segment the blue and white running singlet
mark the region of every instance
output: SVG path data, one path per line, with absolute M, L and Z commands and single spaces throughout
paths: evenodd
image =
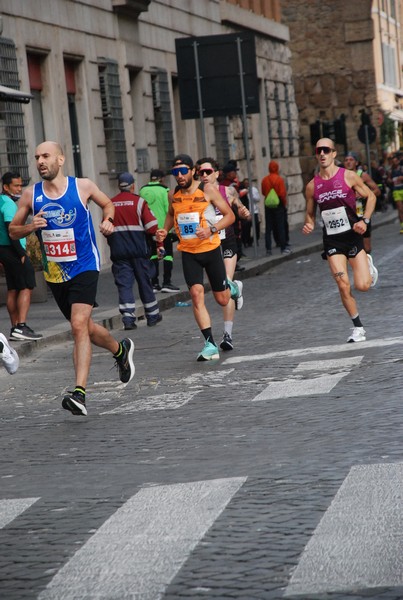
M 45 195 L 42 182 L 36 183 L 33 189 L 32 209 L 34 215 L 43 210 L 48 226 L 36 232 L 40 238 L 43 255 L 45 279 L 52 283 L 59 283 L 70 280 L 81 272 L 100 269 L 100 260 L 91 215 L 88 207 L 81 200 L 77 185 L 77 179 L 73 177 L 67 177 L 67 189 L 59 198 L 49 198 Z

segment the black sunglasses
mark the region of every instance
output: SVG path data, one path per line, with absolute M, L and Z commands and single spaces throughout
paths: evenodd
M 335 151 L 334 149 L 326 146 L 319 146 L 321 147 L 316 147 L 315 151 L 316 155 L 320 155 L 323 150 L 324 155 L 325 154 L 330 154 L 330 153 Z
M 174 177 L 176 177 L 180 174 L 182 175 L 186 175 L 190 170 L 190 168 L 186 166 L 179 166 L 181 167 L 176 167 L 172 168 L 171 172 Z
M 201 175 L 206 175 L 206 176 L 210 175 L 215 171 L 211 168 L 204 168 L 206 169 L 201 169 L 197 172 Z

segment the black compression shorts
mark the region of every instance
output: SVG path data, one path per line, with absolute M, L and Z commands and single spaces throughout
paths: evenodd
M 203 275 L 205 270 L 213 291 L 218 292 L 224 291 L 228 287 L 226 281 L 226 272 L 222 252 L 220 246 L 213 250 L 201 253 L 196 253 L 182 252 L 182 259 L 183 271 L 186 283 L 189 289 L 194 285 L 198 284 L 203 285 Z

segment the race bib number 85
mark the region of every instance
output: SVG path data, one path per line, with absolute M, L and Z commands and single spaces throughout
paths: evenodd
M 200 221 L 200 216 L 198 212 L 191 212 L 189 213 L 180 213 L 177 220 L 181 238 L 186 239 L 197 238 L 196 231 Z

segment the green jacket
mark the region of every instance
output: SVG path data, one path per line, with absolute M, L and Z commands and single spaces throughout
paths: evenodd
M 139 194 L 146 202 L 158 221 L 158 227 L 163 228 L 168 210 L 169 206 L 168 197 L 168 191 L 170 190 L 159 182 L 150 181 L 149 183 L 144 186 L 139 190 Z

